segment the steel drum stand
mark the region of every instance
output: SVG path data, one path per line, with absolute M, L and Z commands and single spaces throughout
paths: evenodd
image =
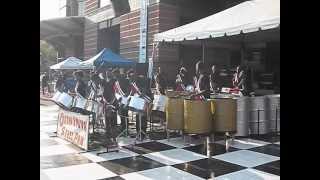
M 276 112 L 275 116 L 276 114 L 275 125 L 274 133 L 272 133 L 272 144 L 274 144 L 276 140 L 275 141 L 276 136 L 279 136 L 280 135 L 280 131 L 278 131 L 278 109 L 280 112 L 280 109 L 276 108 Z
M 149 138 L 147 134 L 142 129 L 142 117 L 143 113 L 139 112 L 138 111 L 139 121 L 139 133 L 137 133 L 137 136 L 135 142 L 134 143 L 135 145 L 137 140 L 142 141 L 143 141 L 143 136 L 142 135 L 144 134 L 146 138 Z
M 125 137 L 128 137 L 129 131 L 128 125 L 129 117 L 120 115 L 119 114 L 120 118 L 122 117 L 126 118 L 125 127 L 125 129 L 116 137 L 117 139 L 122 136 L 125 135 Z
M 234 143 L 235 136 L 234 133 L 226 132 L 225 133 L 225 137 L 224 135 L 225 139 L 225 145 L 227 153 L 230 146 L 229 140 L 228 137 L 232 138 L 231 139 L 231 143 Z
M 278 132 L 278 109 L 280 113 L 280 107 L 279 110 L 277 107 L 276 109 L 276 131 L 277 135 L 280 135 L 280 129 Z
M 109 146 L 107 143 L 106 147 L 106 151 L 98 152 L 97 155 L 98 157 L 101 153 L 102 154 L 113 152 L 119 152 L 119 150 L 117 149 L 113 150 L 110 150 L 111 147 L 115 147 L 119 148 L 118 147 L 117 139 L 114 137 L 113 136 L 113 130 L 111 126 L 112 126 L 112 122 L 110 119 L 109 125 L 109 129 L 111 136 L 112 137 L 108 137 L 106 138 L 114 139 L 116 144 L 115 146 Z M 108 125 L 106 121 L 108 119 L 104 118 L 105 120 L 105 128 L 106 132 L 105 133 L 107 134 Z

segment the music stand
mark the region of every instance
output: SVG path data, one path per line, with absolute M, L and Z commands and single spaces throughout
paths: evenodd
M 108 123 L 110 127 L 111 128 L 109 128 L 111 136 L 112 137 L 108 137 L 106 138 L 114 139 L 116 144 L 115 146 L 111 146 L 108 144 L 106 144 L 106 151 L 98 152 L 97 155 L 98 156 L 101 154 L 113 152 L 119 152 L 119 150 L 118 149 L 112 150 L 109 149 L 112 147 L 119 147 L 118 145 L 117 138 L 112 136 L 114 135 L 114 133 L 111 127 L 112 126 L 112 122 L 110 122 L 112 121 L 108 122 L 106 120 L 105 118 L 105 122 L 106 130 L 105 128 L 106 132 L 105 133 L 107 134 Z M 106 113 L 105 111 L 104 113 Z
M 118 114 L 120 117 L 121 119 L 122 117 L 126 118 L 125 125 L 125 129 L 115 138 L 118 138 L 124 135 L 122 134 L 125 134 L 125 137 L 128 137 L 129 131 L 128 125 L 129 117 Z
M 142 115 L 144 115 L 144 113 L 140 112 L 138 112 L 139 120 L 139 133 L 137 133 L 136 139 L 135 142 L 136 145 L 136 140 L 139 139 L 139 141 L 143 141 L 142 137 L 144 136 L 142 136 L 144 133 L 145 137 L 149 137 L 148 136 L 142 129 Z

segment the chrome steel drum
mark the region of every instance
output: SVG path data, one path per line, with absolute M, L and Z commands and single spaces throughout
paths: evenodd
M 128 104 L 129 110 L 136 112 L 140 112 L 145 113 L 147 112 L 148 102 L 146 99 L 136 96 L 131 96 L 130 99 L 129 106 Z
M 248 97 L 239 97 L 241 98 L 236 98 L 237 102 L 237 119 L 236 124 L 237 128 L 235 136 L 248 136 L 249 134 L 249 118 L 250 112 L 249 114 L 250 106 L 250 98 Z
M 266 134 L 270 132 L 270 119 L 268 116 L 268 112 L 267 105 L 266 96 L 258 96 L 256 97 L 251 97 L 250 114 L 250 120 L 249 124 L 250 134 Z M 259 124 L 258 122 L 259 120 Z
M 129 97 L 121 96 L 120 94 L 116 93 L 115 95 L 117 100 L 119 101 L 120 105 L 124 106 L 128 106 L 130 98 Z
M 130 99 L 128 97 L 122 96 L 120 100 L 120 104 L 124 106 L 128 106 Z
M 143 94 L 139 96 L 147 101 L 146 102 L 150 104 L 152 101 L 152 99 L 146 95 Z
M 90 111 L 88 112 L 93 112 L 97 113 L 98 111 L 98 107 L 99 103 L 95 101 L 92 100 L 88 100 L 86 106 L 85 105 L 85 110 Z
M 158 111 L 165 112 L 165 108 L 166 102 L 167 97 L 163 95 L 154 95 L 153 105 L 152 110 L 154 111 Z
M 68 94 L 64 92 L 59 96 L 59 97 L 57 101 L 57 102 L 67 108 L 71 108 L 73 103 L 73 97 Z
M 174 130 L 183 130 L 184 126 L 184 99 L 180 98 L 167 98 L 166 108 L 166 115 L 167 125 L 167 129 Z
M 213 132 L 235 132 L 236 130 L 236 126 L 237 108 L 237 104 L 235 99 L 231 98 L 215 98 L 217 99 L 212 99 L 210 100 L 211 104 L 211 113 L 213 113 Z
M 209 98 L 216 99 L 222 99 L 229 98 L 233 98 L 234 96 L 230 94 L 213 94 L 209 96 L 211 97 Z
M 210 133 L 212 130 L 212 115 L 210 110 L 211 106 L 211 102 L 209 101 L 202 101 L 184 100 L 184 130 L 186 133 L 193 134 L 201 134 Z
M 56 92 L 52 98 L 50 99 L 53 100 L 55 102 L 57 102 L 59 98 L 62 93 L 60 91 L 56 91 Z
M 172 90 L 166 90 L 165 93 L 167 97 L 174 97 L 179 95 L 180 94 L 176 91 Z
M 187 85 L 186 90 L 186 91 L 190 92 L 194 92 L 195 90 L 193 85 Z
M 77 96 L 75 99 L 74 104 L 73 102 L 73 107 L 81 109 L 86 110 L 86 107 L 89 100 L 86 99 L 80 96 Z
M 270 120 L 270 130 L 271 132 L 275 132 L 280 131 L 280 94 L 275 94 L 277 95 L 270 95 L 266 96 L 267 98 L 267 102 L 268 116 Z M 277 121 L 277 126 L 276 124 Z

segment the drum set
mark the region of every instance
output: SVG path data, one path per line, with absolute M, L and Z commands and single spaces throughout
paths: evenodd
M 101 111 L 101 109 L 109 110 L 112 105 L 106 104 L 104 108 L 102 108 L 104 105 L 98 101 L 92 100 L 87 99 L 79 95 L 70 94 L 63 92 L 57 91 L 54 95 L 51 100 L 57 104 L 57 105 L 63 109 L 87 115 L 95 115 L 97 117 L 95 119 L 105 113 L 104 111 Z M 160 111 L 165 112 L 165 101 L 166 96 L 155 96 L 155 103 L 149 97 L 145 95 L 138 95 L 130 96 L 126 97 L 116 93 L 115 96 L 120 106 L 127 108 L 131 111 L 137 113 L 141 115 L 149 115 L 149 111 L 151 110 L 151 105 L 154 104 L 153 109 Z M 136 135 L 142 139 L 142 133 L 146 135 L 142 130 L 140 126 L 139 133 Z M 93 132 L 94 130 L 95 122 L 92 122 L 93 128 Z M 112 107 L 114 112 L 116 111 L 115 107 Z M 137 120 L 141 121 L 141 117 Z
M 135 95 L 127 97 L 119 94 L 114 94 L 120 106 L 124 107 L 140 116 L 136 121 L 139 121 L 140 126 L 137 135 L 137 139 L 142 140 L 143 135 L 148 135 L 141 128 L 142 121 L 141 116 L 145 115 L 149 118 L 151 112 L 155 111 L 163 113 L 167 122 L 165 127 L 168 140 L 170 139 L 170 134 L 168 133 L 170 130 L 181 131 L 183 135 L 187 134 L 208 135 L 212 135 L 216 133 L 224 133 L 227 137 L 230 133 L 242 136 L 244 135 L 248 135 L 248 122 L 242 125 L 243 121 L 247 119 L 248 115 L 242 113 L 242 107 L 245 99 L 236 99 L 233 97 L 219 95 L 213 96 L 209 99 L 203 100 L 191 100 L 188 96 L 191 92 L 181 92 L 167 91 L 165 95 L 154 95 L 153 101 L 150 97 L 143 95 Z M 71 95 L 67 93 L 57 91 L 55 95 L 51 99 L 62 108 L 69 110 L 81 110 L 82 113 L 93 114 L 97 115 L 102 113 L 101 108 L 104 104 L 93 100 L 89 100 L 78 95 Z M 278 108 L 279 100 L 274 98 L 274 102 L 270 103 L 273 109 Z M 264 130 L 263 128 L 259 129 L 260 133 Z M 126 126 L 126 132 L 128 132 L 128 126 Z M 274 125 L 278 127 L 277 121 Z
M 96 121 L 103 113 L 102 109 L 103 105 L 103 104 L 97 101 L 87 99 L 79 95 L 71 94 L 64 92 L 57 91 L 51 99 L 54 102 L 61 108 L 72 112 L 76 112 L 85 115 L 91 115 L 92 117 L 92 125 L 93 133 L 95 130 Z M 100 124 L 102 123 L 101 121 Z
M 96 101 L 87 99 L 79 95 L 70 94 L 63 92 L 57 91 L 51 99 L 54 102 L 60 107 L 66 110 L 74 111 L 75 110 L 82 110 L 82 113 L 85 114 L 89 114 L 95 112 L 95 113 L 98 112 L 98 107 L 102 104 Z

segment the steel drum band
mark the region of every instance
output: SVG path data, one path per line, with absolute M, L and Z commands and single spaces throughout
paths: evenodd
M 210 99 L 202 100 L 191 100 L 188 96 L 188 92 L 181 91 L 179 92 L 166 90 L 166 95 L 154 95 L 153 101 L 147 95 L 137 95 L 126 97 L 116 93 L 116 98 L 120 105 L 127 107 L 131 111 L 139 113 L 148 113 L 149 110 L 156 111 L 164 113 L 166 121 L 166 128 L 169 130 L 180 130 L 186 133 L 195 134 L 202 134 L 220 132 L 230 132 L 235 133 L 236 136 L 247 136 L 250 134 L 265 134 L 274 131 L 279 131 L 280 123 L 280 118 L 278 117 L 277 127 L 275 124 L 274 112 L 280 108 L 280 95 L 270 96 L 246 97 L 234 97 L 230 95 L 213 95 Z M 72 96 L 66 93 L 57 91 L 52 99 L 56 104 L 65 109 L 77 108 L 89 112 L 97 113 L 102 103 L 93 100 L 89 100 L 79 96 Z M 278 129 L 274 129 L 275 125 Z

